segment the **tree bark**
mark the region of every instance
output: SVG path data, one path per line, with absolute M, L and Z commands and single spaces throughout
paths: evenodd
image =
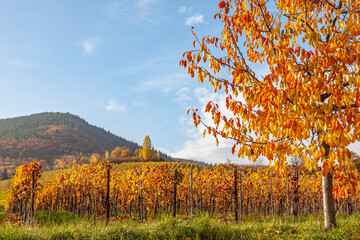
M 324 223 L 324 229 L 327 231 L 336 226 L 335 205 L 335 203 L 334 198 L 332 194 L 333 186 L 333 180 L 332 175 L 329 173 L 325 176 L 322 175 L 322 183 L 323 201 Z M 328 158 L 329 154 L 330 146 L 324 142 L 323 141 L 322 145 L 325 150 L 325 154 L 324 158 Z
M 332 227 L 336 226 L 335 207 L 334 199 L 332 194 L 333 186 L 333 181 L 332 176 L 329 172 L 326 176 L 322 176 L 322 184 L 323 198 L 324 218 L 324 229 L 329 231 Z

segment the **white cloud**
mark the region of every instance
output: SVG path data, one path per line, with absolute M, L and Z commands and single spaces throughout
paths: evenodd
M 175 89 L 178 89 L 183 86 L 184 82 L 186 82 L 182 80 L 189 78 L 187 74 L 183 73 L 184 74 L 170 74 L 164 75 L 160 77 L 156 76 L 148 80 L 141 83 L 138 89 L 144 91 L 151 91 L 155 90 L 160 91 L 166 94 Z
M 120 18 L 124 21 L 128 23 L 137 24 L 144 21 L 151 23 L 164 17 L 160 12 L 161 7 L 157 4 L 159 0 L 138 0 L 134 1 L 124 0 L 119 0 L 103 6 L 102 9 L 107 15 L 113 18 Z
M 359 155 L 360 155 L 360 143 L 359 141 L 355 141 L 357 142 L 350 144 L 348 148 L 352 151 L 353 151 Z
M 188 12 L 192 9 L 191 8 L 184 6 L 183 7 L 179 7 L 178 12 L 181 14 Z
M 197 129 L 193 124 L 193 120 L 191 116 L 187 116 L 187 118 L 180 118 L 179 122 L 183 127 L 185 135 L 189 138 L 181 149 L 170 154 L 174 157 L 185 158 L 197 160 L 214 163 L 224 163 L 227 159 L 231 159 L 235 163 L 240 163 L 249 164 L 250 162 L 245 159 L 239 159 L 236 153 L 232 156 L 232 149 L 234 142 L 231 140 L 219 137 L 219 145 L 216 147 L 216 141 L 213 136 L 207 135 L 204 139 L 203 134 L 204 128 L 201 124 Z M 200 105 L 199 110 L 200 113 L 204 113 L 205 108 L 207 103 L 210 101 L 216 102 L 219 106 L 220 111 L 227 116 L 231 116 L 230 112 L 226 108 L 225 104 L 226 94 L 216 94 L 203 87 L 197 88 L 192 92 L 192 97 L 197 99 L 198 105 Z M 210 114 L 202 114 L 202 120 L 210 126 L 213 121 Z M 187 90 L 179 90 L 180 93 L 187 93 Z
M 102 8 L 104 12 L 108 15 L 112 17 L 117 17 L 126 16 L 129 10 L 126 3 L 117 1 L 115 2 L 113 2 L 107 5 L 106 5 Z
M 155 80 L 149 80 L 142 83 L 141 84 L 139 89 L 142 90 L 148 91 L 149 90 L 155 90 L 153 89 L 159 90 L 164 93 L 169 93 L 172 89 L 172 88 L 169 83 L 166 79 L 157 79 Z
M 95 52 L 95 50 L 98 46 L 100 42 L 99 38 L 97 37 L 90 37 L 92 38 L 88 38 L 82 41 L 81 46 L 85 55 L 93 55 Z
M 153 69 L 158 66 L 178 58 L 178 56 L 167 56 L 165 57 L 156 57 L 144 59 L 144 61 L 139 61 L 132 65 L 128 66 L 127 66 L 123 69 L 116 71 L 116 74 L 119 75 L 128 75 L 132 74 L 151 69 Z
M 113 99 L 109 101 L 107 107 L 106 105 L 106 110 L 109 111 L 122 112 L 126 112 L 126 107 L 124 105 L 116 103 L 117 102 Z
M 135 8 L 137 19 L 134 20 L 139 23 L 139 19 L 144 20 L 149 23 L 153 23 L 153 22 L 162 18 L 163 17 L 161 13 L 160 15 L 160 9 L 157 5 L 158 0 L 139 0 L 135 2 Z
M 190 95 L 190 88 L 186 87 L 182 88 L 176 92 L 176 96 L 175 101 L 179 102 L 179 103 L 183 104 L 190 100 L 192 100 L 192 97 Z
M 133 105 L 137 107 L 145 107 L 145 104 L 141 102 L 133 102 Z
M 137 2 L 136 0 L 136 4 L 135 2 L 136 6 L 137 6 L 142 8 L 147 7 L 152 4 L 156 3 L 158 0 L 138 0 Z
M 189 26 L 191 26 L 203 23 L 204 21 L 204 16 L 201 14 L 197 13 L 192 16 L 186 19 L 185 24 Z
M 202 136 L 198 136 L 192 140 L 186 141 L 183 148 L 179 151 L 169 154 L 173 157 L 190 159 L 212 163 L 225 163 L 226 159 L 231 159 L 235 163 L 239 163 L 240 161 L 243 163 L 248 163 L 247 160 L 240 160 L 235 156 L 231 154 L 232 145 L 233 145 L 231 141 L 220 140 L 219 146 L 217 148 L 215 139 L 210 136 L 203 138 Z
M 37 66 L 37 65 L 27 60 L 23 60 L 14 58 L 3 57 L 5 58 L 2 58 L 3 62 L 7 63 L 9 65 L 17 67 L 31 67 L 36 68 Z

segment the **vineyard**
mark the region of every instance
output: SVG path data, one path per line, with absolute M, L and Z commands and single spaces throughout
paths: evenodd
M 237 221 L 252 215 L 269 216 L 305 215 L 322 212 L 321 172 L 307 172 L 301 168 L 297 169 L 288 165 L 287 172 L 277 172 L 272 167 L 262 168 L 243 168 L 233 165 L 200 166 L 188 163 L 151 162 L 145 163 L 130 163 L 114 165 L 100 163 L 96 165 L 84 165 L 68 169 L 57 173 L 56 177 L 49 181 L 43 187 L 38 181 L 41 175 L 41 168 L 36 160 L 31 163 L 18 167 L 12 181 L 9 199 L 8 212 L 14 213 L 24 222 L 31 220 L 35 210 L 52 211 L 67 211 L 80 216 L 95 219 L 104 219 L 109 220 L 119 218 L 133 218 L 143 221 L 153 219 L 163 215 L 174 216 L 180 215 L 184 217 L 191 218 L 205 212 L 210 216 L 220 216 L 224 221 L 232 219 Z M 356 192 L 349 189 L 343 192 L 335 190 L 340 189 L 342 177 L 336 177 L 334 192 L 336 199 L 336 208 L 338 214 L 351 214 L 359 211 L 360 203 L 359 185 Z

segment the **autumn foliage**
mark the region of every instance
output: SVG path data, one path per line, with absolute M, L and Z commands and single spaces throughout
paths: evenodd
M 236 187 L 241 190 L 238 196 L 243 215 L 259 214 L 268 215 L 281 215 L 290 214 L 296 202 L 300 214 L 308 214 L 321 211 L 321 172 L 307 172 L 302 166 L 299 170 L 299 176 L 296 183 L 293 167 L 287 166 L 289 175 L 281 174 L 272 167 L 262 168 L 240 168 L 234 165 L 220 165 L 205 167 L 188 163 L 167 163 L 155 162 L 115 164 L 110 167 L 110 195 L 111 215 L 115 216 L 119 213 L 128 217 L 139 212 L 141 200 L 143 205 L 147 218 L 154 218 L 163 213 L 168 213 L 172 207 L 174 176 L 174 170 L 177 169 L 177 187 L 178 211 L 183 214 L 189 213 L 191 200 L 190 187 L 190 172 L 192 172 L 193 207 L 198 211 L 208 211 L 211 215 L 215 212 L 224 214 L 225 218 L 232 214 L 235 202 L 234 190 L 235 186 L 234 177 L 234 170 L 239 169 L 239 180 Z M 110 166 L 101 162 L 97 165 L 89 164 L 69 168 L 60 172 L 42 188 L 37 188 L 35 196 L 35 208 L 50 211 L 58 210 L 71 212 L 86 216 L 104 217 L 106 210 L 105 197 L 107 193 L 107 170 Z M 337 209 L 352 211 L 360 205 L 360 194 L 354 194 L 346 197 L 335 195 L 337 199 Z M 25 201 L 30 184 L 29 180 L 22 183 L 22 191 L 14 191 L 10 200 L 10 206 L 19 206 L 19 198 Z M 18 174 L 33 168 L 37 164 L 31 163 L 34 165 L 18 168 Z M 12 189 L 18 189 L 19 181 L 14 178 Z M 335 187 L 340 183 L 337 179 Z M 142 199 L 139 198 L 141 190 Z
M 151 158 L 152 152 L 152 146 L 151 141 L 149 136 L 145 136 L 143 143 L 142 152 L 142 156 L 144 160 L 149 160 Z
M 351 143 L 360 139 L 359 91 L 360 81 L 358 69 L 359 49 L 358 39 L 360 30 L 357 24 L 359 5 L 354 1 L 341 1 L 340 5 L 326 1 L 280 1 L 276 3 L 276 12 L 263 1 L 229 1 L 219 2 L 220 12 L 214 16 L 224 23 L 222 38 L 206 37 L 201 40 L 195 37 L 200 49 L 184 53 L 185 58 L 180 62 L 193 77 L 196 73 L 200 83 L 207 79 L 215 92 L 222 90 L 227 94 L 226 108 L 234 114 L 230 117 L 221 113 L 216 103 L 210 101 L 205 110 L 213 116 L 213 126 L 207 126 L 207 132 L 217 137 L 231 138 L 235 141 L 233 152 L 237 152 L 239 157 L 247 157 L 254 161 L 262 154 L 283 167 L 286 161 L 286 156 L 294 154 L 304 159 L 308 169 L 315 169 L 320 159 L 324 158 L 325 150 L 322 146 L 323 142 L 329 145 L 329 157 L 323 160 L 323 174 L 332 173 L 335 165 L 342 171 L 351 174 L 352 168 L 349 164 L 350 152 L 346 147 Z M 262 77 L 253 70 L 254 63 L 266 64 L 269 72 Z M 226 57 L 217 57 L 212 54 L 211 48 L 220 49 Z M 229 80 L 216 75 L 221 69 L 229 73 Z M 194 108 L 194 121 L 197 126 L 201 121 L 201 117 Z
M 12 212 L 26 212 L 30 201 L 31 196 L 32 186 L 34 186 L 33 193 L 36 198 L 37 194 L 41 191 L 42 187 L 38 181 L 41 176 L 41 166 L 37 159 L 36 159 L 25 165 L 22 164 L 18 167 L 17 167 L 14 175 L 11 180 L 10 193 L 8 199 L 8 209 Z
M 203 122 L 197 109 L 193 109 L 194 122 L 197 127 L 201 122 L 205 127 L 204 134 L 211 134 L 216 138 L 221 137 L 234 140 L 233 153 L 237 152 L 238 157 L 246 157 L 253 161 L 262 155 L 275 163 L 275 167 L 284 169 L 288 155 L 296 155 L 303 159 L 308 170 L 316 169 L 321 159 L 323 176 L 330 176 L 325 180 L 331 185 L 331 175 L 340 174 L 340 178 L 346 179 L 336 190 L 342 195 L 354 193 L 356 188 L 354 168 L 350 163 L 351 155 L 347 145 L 360 140 L 360 72 L 359 68 L 360 50 L 359 38 L 360 34 L 360 1 L 310 1 L 298 0 L 294 1 L 280 0 L 276 1 L 250 0 L 228 0 L 219 2 L 219 12 L 213 17 L 222 21 L 223 27 L 221 37 L 210 37 L 198 38 L 195 33 L 194 50 L 185 52 L 180 64 L 187 69 L 191 77 L 197 76 L 199 82 L 208 81 L 215 92 L 222 92 L 226 94 L 226 107 L 230 114 L 225 114 L 216 102 L 209 102 L 204 111 L 211 113 L 213 124 Z M 259 74 L 258 67 L 265 69 Z

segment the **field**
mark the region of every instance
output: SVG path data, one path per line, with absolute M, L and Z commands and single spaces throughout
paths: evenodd
M 36 223 L 34 227 L 20 226 L 13 224 L 5 224 L 0 227 L 0 238 L 3 239 L 189 239 L 296 239 L 360 239 L 360 215 L 344 216 L 338 216 L 338 223 L 339 227 L 329 232 L 324 232 L 321 227 L 321 219 L 314 215 L 306 216 L 301 216 L 296 219 L 291 217 L 281 218 L 270 218 L 260 219 L 255 217 L 244 220 L 239 223 L 227 222 L 214 218 L 209 218 L 206 213 L 202 214 L 192 220 L 181 218 L 169 218 L 165 217 L 152 221 L 141 223 L 135 220 L 128 219 L 124 220 L 111 220 L 109 225 L 102 221 L 98 221 L 94 224 L 93 220 L 80 218 L 66 212 L 42 212 L 40 211 L 35 214 Z
M 23 182 L 30 184 L 31 168 L 24 168 L 27 172 L 16 175 L 21 181 L 14 185 L 14 189 L 24 189 L 17 192 L 9 208 L 13 214 L 1 214 L 0 239 L 215 239 L 360 239 L 360 228 L 359 197 L 358 193 L 346 199 L 339 199 L 336 204 L 338 226 L 327 232 L 323 230 L 320 183 L 320 174 L 296 170 L 296 176 L 290 167 L 288 174 L 282 175 L 275 172 L 270 168 L 245 169 L 230 165 L 202 166 L 183 163 L 157 163 L 130 163 L 115 165 L 100 164 L 96 165 L 84 165 L 59 172 L 43 173 L 39 181 L 43 186 L 36 191 L 34 204 L 35 212 L 33 225 L 26 222 L 31 213 L 29 201 L 20 199 L 30 199 L 29 188 L 25 188 Z M 0 193 L 5 197 L 10 184 L 3 181 L 0 185 Z M 293 216 L 295 209 L 298 216 Z M 235 215 L 240 218 L 237 223 Z M 34 170 L 37 163 L 33 163 Z

